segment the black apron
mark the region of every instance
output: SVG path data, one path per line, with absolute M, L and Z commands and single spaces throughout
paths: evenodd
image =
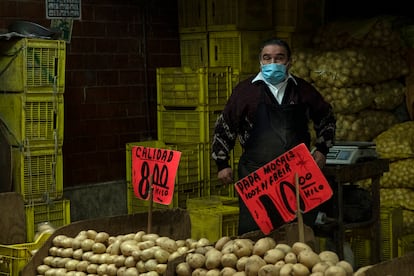
M 280 105 L 267 87 L 262 90 L 262 98 L 259 102 L 257 109 L 256 117 L 251 135 L 244 148 L 244 151 L 240 158 L 238 169 L 238 175 L 239 179 L 243 178 L 272 160 L 273 160 L 295 146 L 303 142 L 309 147 L 310 141 L 310 135 L 308 129 L 308 120 L 307 111 L 305 105 L 300 103 L 296 104 L 284 104 Z M 258 230 L 259 228 L 248 209 L 241 198 L 239 196 L 239 208 L 240 206 L 238 233 L 240 235 L 251 231 Z M 267 204 L 264 197 L 262 203 L 264 204 L 275 229 L 285 223 L 273 203 Z M 271 104 L 265 102 L 265 98 L 266 92 L 272 100 Z M 285 90 L 285 98 L 287 93 L 292 91 Z

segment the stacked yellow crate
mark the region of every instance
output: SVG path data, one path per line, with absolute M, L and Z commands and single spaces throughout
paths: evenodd
M 213 130 L 211 126 L 211 122 L 215 121 L 228 99 L 232 90 L 233 85 L 238 81 L 238 74 L 234 72 L 231 67 L 227 66 L 221 67 L 200 67 L 196 68 L 184 67 L 157 68 L 157 75 L 158 117 L 158 139 L 170 145 L 174 145 L 179 150 L 183 147 L 195 147 L 199 149 L 198 154 L 199 159 L 197 163 L 199 177 L 196 182 L 192 181 L 181 181 L 179 178 L 176 187 L 179 205 L 179 207 L 186 208 L 186 199 L 204 196 L 210 194 L 209 185 L 209 180 L 210 146 Z M 182 158 L 179 168 L 179 172 L 183 170 L 188 173 L 191 171 L 187 169 L 188 164 Z M 198 192 L 194 192 L 194 187 L 199 187 Z
M 12 179 L 14 190 L 22 195 L 25 202 L 27 233 L 27 241 L 32 243 L 38 223 L 49 221 L 56 227 L 70 223 L 69 201 L 63 199 L 63 162 L 62 157 L 64 102 L 63 95 L 64 91 L 66 46 L 65 41 L 29 38 L 0 41 L 0 118 L 2 122 L 2 131 L 10 138 L 7 142 L 11 147 Z

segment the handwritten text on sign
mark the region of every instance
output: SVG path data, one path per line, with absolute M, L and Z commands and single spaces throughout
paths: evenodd
M 153 188 L 153 201 L 162 204 L 169 205 L 173 199 L 175 178 L 181 155 L 181 152 L 173 150 L 161 149 L 138 146 L 134 146 L 132 149 L 132 183 L 135 196 L 144 200 L 149 200 L 151 184 Z
M 316 207 L 330 198 L 333 193 L 329 184 L 317 165 L 306 146 L 302 143 L 240 180 L 234 185 L 237 191 L 250 211 L 261 230 L 266 234 L 270 233 L 274 228 L 271 220 L 272 214 L 267 213 L 272 211 L 264 206 L 270 202 L 274 205 L 285 222 L 292 221 L 296 216 L 297 205 L 295 183 L 295 173 L 298 174 L 300 201 L 300 209 L 305 213 Z

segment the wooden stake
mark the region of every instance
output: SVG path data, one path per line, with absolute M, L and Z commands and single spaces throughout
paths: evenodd
M 304 243 L 305 242 L 304 233 L 304 226 L 302 214 L 300 206 L 300 201 L 299 184 L 298 175 L 299 174 L 295 173 L 295 182 L 296 196 L 297 212 L 298 228 L 299 234 L 299 241 Z
M 149 203 L 148 216 L 147 233 L 151 233 L 152 229 L 152 218 L 153 200 L 153 178 L 151 174 L 150 178 L 150 182 L 149 197 Z

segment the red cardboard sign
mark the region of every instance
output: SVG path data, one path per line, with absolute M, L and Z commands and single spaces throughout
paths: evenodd
M 333 193 L 331 187 L 316 163 L 306 146 L 302 143 L 288 151 L 242 179 L 235 183 L 235 187 L 238 193 L 248 208 L 260 228 L 264 234 L 270 233 L 274 229 L 269 213 L 272 210 L 267 210 L 264 205 L 264 201 L 273 203 L 285 222 L 291 221 L 296 218 L 297 204 L 295 182 L 295 174 L 298 174 L 300 202 L 300 210 L 305 213 L 316 207 L 329 199 Z
M 151 180 L 152 182 L 153 201 L 162 204 L 169 205 L 173 199 L 175 178 L 181 156 L 181 152 L 168 149 L 162 149 L 139 146 L 134 146 L 132 149 L 132 183 L 134 190 L 135 197 L 145 200 L 149 200 L 150 196 Z

